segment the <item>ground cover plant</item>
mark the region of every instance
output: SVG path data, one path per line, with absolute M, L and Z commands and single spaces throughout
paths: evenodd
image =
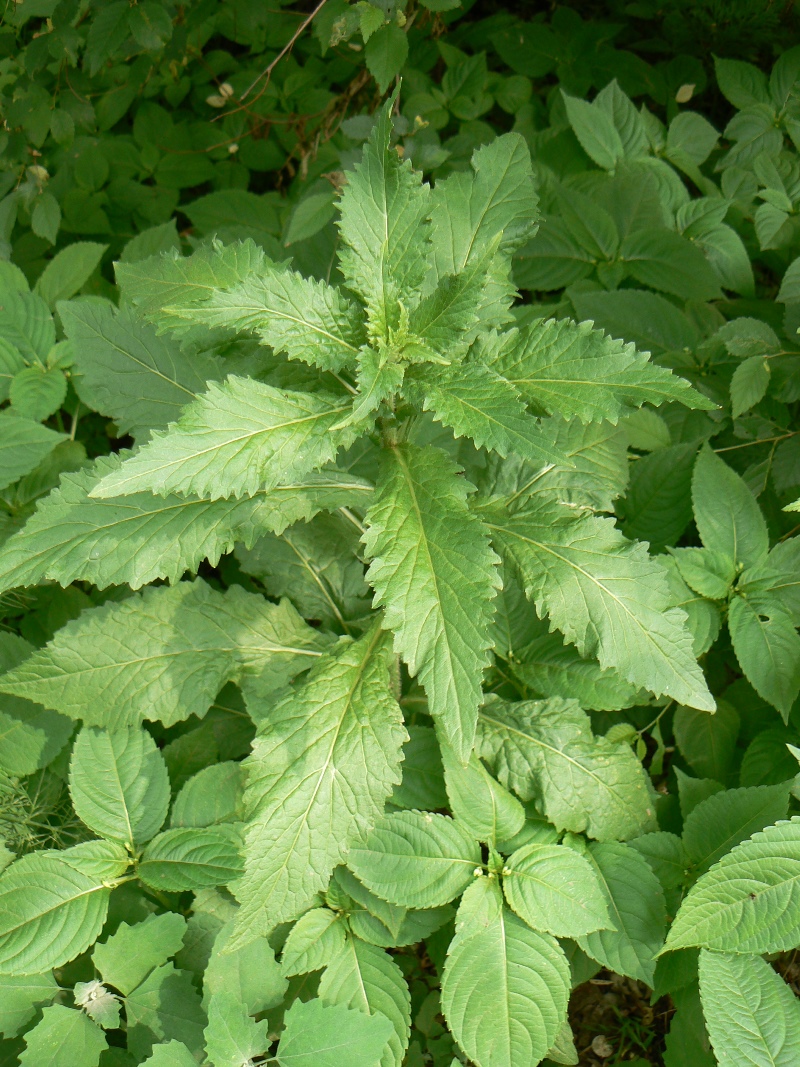
M 0 303 L 0 596 L 0 1064 L 75 1067 L 311 1065 L 527 1067 L 532 1064 L 794 1065 L 800 1046 L 800 776 L 800 451 L 796 404 L 800 398 L 800 48 L 791 48 L 792 13 L 747 3 L 725 22 L 711 3 L 667 18 L 649 5 L 575 5 L 544 13 L 450 3 L 283 5 L 266 19 L 263 4 L 35 4 L 26 0 L 7 16 Z

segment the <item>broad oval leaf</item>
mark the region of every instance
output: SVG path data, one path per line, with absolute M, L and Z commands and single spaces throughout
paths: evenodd
M 326 1005 L 319 998 L 304 1002 L 297 999 L 285 1015 L 285 1027 L 276 1057 L 279 1067 L 341 1067 L 343 1062 L 357 1064 L 361 1067 L 379 1067 L 384 1049 L 393 1032 L 391 1022 L 382 1015 L 368 1015 L 361 1011 L 338 1005 Z
M 241 835 L 238 829 L 228 824 L 214 827 L 196 828 L 176 828 L 165 831 L 152 840 L 145 850 L 138 868 L 139 877 L 153 888 L 175 892 L 229 884 L 242 874 L 244 866 Z
M 612 926 L 605 898 L 592 865 L 575 851 L 562 845 L 547 845 L 534 843 L 521 847 L 508 858 L 503 874 L 503 891 L 510 906 L 531 928 L 562 937 L 576 937 Z

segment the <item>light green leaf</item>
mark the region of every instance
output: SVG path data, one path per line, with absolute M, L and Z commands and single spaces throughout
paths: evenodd
M 121 843 L 100 839 L 91 839 L 61 850 L 54 849 L 38 853 L 39 856 L 55 858 L 90 878 L 108 884 L 125 874 L 130 865 L 130 855 Z
M 481 863 L 480 847 L 474 837 L 447 816 L 425 812 L 405 811 L 384 816 L 365 839 L 352 847 L 347 859 L 348 865 L 365 885 L 379 897 L 401 906 L 413 908 L 433 908 L 446 903 L 457 896 L 469 885 Z
M 170 796 L 170 788 L 166 765 L 151 736 L 141 728 L 134 727 L 110 731 L 87 727 L 80 732 L 73 748 L 70 766 L 70 793 L 76 813 L 89 828 L 99 835 L 125 843 L 133 851 L 136 845 L 147 841 L 157 833 L 166 818 Z
M 244 499 L 214 500 L 174 495 L 162 498 L 146 492 L 95 501 L 88 494 L 106 474 L 118 471 L 125 454 L 99 458 L 91 468 L 63 475 L 60 486 L 41 502 L 25 527 L 0 547 L 0 590 L 36 584 L 47 577 L 65 586 L 76 580 L 86 580 L 101 588 L 125 583 L 136 589 L 158 578 L 176 582 L 185 571 L 195 572 L 204 558 L 213 565 L 238 542 L 250 548 L 264 530 L 278 534 L 296 521 L 308 520 L 320 510 L 367 501 L 372 488 L 368 482 L 342 472 L 324 471 L 308 474 L 285 485 Z
M 67 386 L 66 378 L 58 367 L 43 367 L 37 363 L 18 371 L 10 381 L 9 396 L 12 405 L 11 412 L 25 419 L 32 419 L 38 422 L 44 421 L 56 412 L 65 401 Z
M 145 439 L 152 429 L 161 429 L 179 418 L 182 408 L 206 390 L 207 381 L 220 379 L 224 374 L 222 361 L 210 353 L 183 350 L 175 340 L 159 336 L 152 325 L 129 309 L 115 310 L 109 303 L 75 302 L 60 304 L 59 311 L 74 359 L 75 387 L 81 399 L 88 407 L 114 419 L 122 436 L 128 433 L 138 439 Z
M 25 1067 L 62 1067 L 68 1064 L 72 1067 L 98 1067 L 101 1054 L 108 1046 L 103 1030 L 84 1013 L 58 1004 L 44 1009 L 41 1021 L 25 1035 L 26 1049 L 20 1054 L 19 1063 Z
M 287 976 L 302 974 L 321 969 L 329 964 L 345 945 L 345 930 L 341 915 L 327 908 L 313 908 L 298 919 L 288 936 L 283 948 L 281 963 L 281 972 Z
M 770 546 L 766 524 L 756 500 L 741 477 L 737 474 L 707 446 L 701 449 L 696 462 L 692 488 L 696 524 L 702 541 L 706 548 L 722 553 L 738 564 L 753 566 L 762 563 Z
M 380 110 L 360 162 L 350 171 L 340 201 L 340 232 L 346 247 L 340 255 L 341 268 L 348 286 L 365 301 L 372 335 L 387 338 L 389 327 L 397 327 L 399 320 L 399 299 L 406 301 L 420 287 L 426 272 L 429 241 L 429 225 L 426 220 L 430 204 L 430 191 L 407 161 L 402 162 L 390 146 L 394 95 Z M 367 67 L 385 87 L 393 73 L 385 77 L 391 62 L 392 48 L 408 48 L 406 35 L 395 25 L 387 25 L 372 35 L 367 46 Z
M 593 330 L 591 321 L 577 324 L 568 320 L 536 320 L 526 329 L 510 331 L 481 354 L 484 361 L 513 384 L 526 400 L 552 414 L 577 417 L 584 423 L 603 418 L 616 424 L 620 417 L 637 409 L 645 402 L 657 405 L 667 401 L 677 401 L 691 408 L 710 410 L 715 406 L 680 377 L 650 361 L 647 354 L 638 352 L 632 344 L 613 339 L 600 330 Z
M 590 844 L 587 855 L 596 871 L 605 896 L 611 920 L 616 929 L 601 930 L 575 939 L 586 953 L 611 970 L 645 982 L 652 987 L 656 955 L 663 944 L 666 924 L 666 913 L 664 895 L 661 885 L 646 859 L 631 847 L 618 843 Z
M 549 845 L 534 843 L 519 848 L 507 860 L 503 875 L 503 890 L 510 907 L 533 929 L 559 936 L 576 937 L 612 926 L 603 892 L 592 865 L 575 851 L 562 845 Z
M 684 820 L 683 841 L 693 877 L 702 875 L 735 846 L 764 828 L 786 818 L 788 808 L 790 783 L 726 790 L 715 793 L 696 805 Z
M 610 116 L 602 107 L 569 95 L 562 90 L 562 97 L 565 105 L 568 120 L 581 145 L 593 161 L 604 170 L 613 171 L 625 154 L 620 136 Z
M 399 966 L 391 956 L 382 949 L 350 936 L 345 944 L 327 966 L 319 984 L 319 997 L 325 1004 L 336 1004 L 361 1011 L 369 1015 L 383 1016 L 391 1022 L 394 1031 L 389 1038 L 388 1045 L 380 1060 L 381 1067 L 401 1067 L 409 1039 L 411 1003 L 408 987 Z
M 231 375 L 223 384 L 211 383 L 207 392 L 188 406 L 179 420 L 164 432 L 158 432 L 116 472 L 105 476 L 90 494 L 93 498 L 108 498 L 147 490 L 165 496 L 172 492 L 195 494 L 213 499 L 248 496 L 288 483 L 333 460 L 340 446 L 350 444 L 353 432 L 343 430 L 333 433 L 331 429 L 348 412 L 349 404 L 341 397 L 278 390 L 261 382 Z
M 103 942 L 96 945 L 92 957 L 93 963 L 102 976 L 104 983 L 111 985 L 126 996 L 142 983 L 152 970 L 165 964 L 168 959 L 180 950 L 186 930 L 186 919 L 173 911 L 158 915 L 150 915 L 142 921 L 131 925 L 123 921 L 114 933 Z
M 756 691 L 779 710 L 786 722 L 800 690 L 800 637 L 795 628 L 794 620 L 778 598 L 767 592 L 762 594 L 734 596 L 729 606 L 728 623 L 732 644 L 741 668 Z
M 600 840 L 614 840 L 635 837 L 654 828 L 654 809 L 645 772 L 628 745 L 592 735 L 589 717 L 572 701 L 555 698 L 549 701 L 509 704 L 494 698 L 480 712 L 477 751 L 488 763 L 500 781 L 524 800 L 536 800 L 546 816 L 557 828 L 587 834 Z
M 258 1022 L 251 1018 L 247 1009 L 231 992 L 219 991 L 211 996 L 208 1010 L 209 1022 L 205 1030 L 207 1056 L 213 1067 L 242 1067 L 266 1052 L 271 1044 L 269 1033 L 269 1020 Z
M 125 999 L 127 1022 L 128 1049 L 137 1059 L 150 1055 L 156 1041 L 176 1040 L 186 1045 L 195 1056 L 198 1061 L 204 1049 L 203 1030 L 206 1023 L 206 1017 L 200 1006 L 200 1000 L 188 972 L 175 969 L 174 964 L 170 963 L 157 968 L 135 989 Z
M 339 1005 L 326 1005 L 319 998 L 304 1002 L 297 999 L 285 1015 L 285 1027 L 276 1057 L 280 1067 L 340 1067 L 345 1062 L 364 1067 L 377 1067 L 381 1064 L 385 1046 L 392 1036 L 393 1030 L 390 1020 L 381 1014 L 371 1015 Z
M 67 439 L 66 435 L 52 430 L 27 417 L 21 415 L 10 409 L 0 410 L 0 489 L 4 489 L 18 479 L 34 470 L 58 443 Z
M 241 835 L 237 828 L 225 824 L 214 827 L 196 828 L 183 827 L 166 830 L 153 839 L 144 850 L 137 872 L 142 881 L 156 889 L 177 892 L 227 884 L 238 878 L 243 870 Z
M 310 673 L 308 680 L 270 709 L 246 763 L 248 775 L 245 803 L 250 815 L 246 838 L 246 872 L 235 892 L 242 903 L 237 928 L 238 944 L 269 932 L 277 923 L 295 917 L 312 903 L 315 893 L 324 888 L 334 867 L 343 860 L 350 845 L 374 823 L 398 779 L 401 749 L 405 736 L 400 709 L 390 691 L 387 639 L 375 626 L 357 642 L 344 641 Z
M 262 343 L 294 359 L 331 371 L 337 371 L 348 364 L 352 365 L 365 337 L 359 309 L 336 289 L 321 281 L 305 278 L 294 270 L 273 270 L 263 273 L 254 273 L 232 288 L 216 289 L 201 307 L 165 309 L 165 314 L 174 314 L 194 324 L 206 327 L 221 327 L 230 331 L 248 331 L 256 333 Z
M 511 452 L 539 463 L 563 463 L 566 467 L 570 462 L 548 439 L 537 420 L 528 414 L 516 389 L 505 379 L 484 364 L 470 363 L 448 368 L 424 366 L 410 379 L 417 387 L 412 393 L 422 398 L 424 410 L 431 410 L 436 420 L 451 428 L 456 437 L 467 436 L 480 448 L 492 449 L 505 458 Z
M 4 287 L 2 308 L 0 306 L 0 338 L 9 343 L 24 357 L 26 363 L 37 363 L 44 364 L 51 349 L 56 342 L 56 333 L 53 319 L 45 302 L 39 295 L 20 289 L 18 285 L 12 283 Z
M 794 817 L 755 834 L 723 856 L 715 866 L 703 875 L 687 895 L 670 930 L 665 950 L 699 945 L 706 948 L 743 953 L 779 952 L 794 947 L 800 939 L 800 817 Z
M 13 1038 L 34 1016 L 37 1007 L 51 1002 L 58 993 L 58 986 L 51 972 L 39 975 L 23 976 L 6 975 L 0 976 L 0 1033 L 7 1038 Z
M 624 539 L 611 520 L 594 516 L 576 517 L 573 509 L 544 502 L 512 515 L 500 510 L 484 514 L 495 547 L 520 574 L 528 597 L 535 602 L 539 616 L 549 615 L 551 626 L 559 629 L 583 656 L 596 657 L 603 668 L 614 667 L 631 684 L 644 687 L 657 695 L 666 694 L 690 706 L 712 711 L 714 704 L 692 650 L 692 642 L 683 611 L 669 607 L 669 586 L 660 562 L 649 557 L 646 546 Z
M 393 79 L 399 74 L 407 59 L 409 47 L 407 34 L 393 21 L 383 26 L 370 36 L 365 49 L 365 57 L 367 68 L 376 80 L 379 92 L 383 94 Z
M 442 745 L 442 753 L 446 788 L 451 812 L 459 823 L 472 835 L 493 846 L 497 841 L 511 840 L 520 830 L 525 820 L 525 812 L 520 802 L 492 777 L 474 753 L 465 768 L 455 756 L 448 745 Z
M 37 280 L 34 291 L 43 299 L 50 309 L 54 310 L 59 301 L 68 299 L 76 294 L 83 286 L 95 270 L 108 246 L 92 242 L 79 241 L 68 245 L 57 253 L 47 264 L 44 270 Z
M 676 561 L 681 577 L 695 592 L 712 599 L 726 599 L 736 576 L 736 571 L 733 559 L 723 553 L 704 548 L 689 547 L 670 550 L 671 554 Z
M 204 1006 L 208 1006 L 208 1000 L 221 993 L 231 993 L 252 1016 L 280 1005 L 289 984 L 282 975 L 274 953 L 266 938 L 258 937 L 240 949 L 231 949 L 229 945 L 234 929 L 233 919 L 224 925 L 216 936 L 210 958 L 203 976 Z
M 460 1048 L 480 1067 L 519 1067 L 540 1062 L 555 1041 L 565 1020 L 570 987 L 569 965 L 560 946 L 550 935 L 535 932 L 502 905 L 502 896 L 496 883 L 482 878 L 466 893 L 458 912 L 456 935 L 449 948 L 442 979 L 442 1009 Z
M 321 656 L 329 640 L 306 625 L 286 601 L 276 605 L 235 585 L 222 594 L 199 579 L 169 587 L 150 587 L 143 593 L 87 611 L 59 631 L 53 641 L 0 681 L 3 690 L 34 699 L 89 724 L 113 729 L 139 724 L 144 717 L 159 719 L 169 726 L 193 714 L 203 716 L 226 681 L 257 682 L 260 691 L 279 688 Z
M 68 865 L 60 858 L 62 854 L 32 854 L 14 862 L 0 877 L 0 974 L 35 975 L 68 962 L 91 945 L 100 932 L 106 917 L 110 889 L 99 879 L 91 878 Z
M 31 228 L 34 234 L 54 245 L 61 223 L 62 215 L 60 205 L 54 195 L 48 191 L 43 191 L 35 199 L 31 213 Z
M 170 817 L 170 827 L 208 826 L 222 822 L 235 822 L 241 818 L 244 783 L 244 777 L 240 764 L 233 761 L 224 761 L 205 768 L 194 775 L 184 784 L 174 801 Z
M 735 955 L 704 950 L 700 954 L 699 970 L 701 1001 L 712 1046 L 720 1067 L 749 1067 L 762 1064 L 771 1067 L 791 1067 L 795 1063 L 800 1042 L 800 1003 L 787 985 L 766 961 L 752 955 Z
M 489 629 L 499 580 L 495 566 L 497 559 L 478 520 L 470 515 L 465 501 L 470 484 L 458 477 L 456 464 L 437 448 L 402 445 L 389 450 L 384 459 L 374 502 L 367 515 L 368 530 L 364 538 L 366 553 L 372 562 L 367 577 L 376 592 L 375 605 L 385 607 L 384 625 L 395 632 L 395 648 L 426 689 L 431 714 L 438 719 L 459 759 L 466 761 L 472 746 L 478 705 L 482 702 L 481 681 L 484 667 L 488 665 Z
M 154 1044 L 152 1054 L 147 1060 L 143 1061 L 142 1067 L 196 1067 L 197 1062 L 185 1044 L 177 1041 L 172 1040 L 163 1044 Z

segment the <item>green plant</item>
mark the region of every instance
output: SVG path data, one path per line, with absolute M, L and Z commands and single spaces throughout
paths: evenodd
M 116 264 L 117 290 L 93 284 L 103 245 L 85 240 L 62 248 L 42 273 L 0 263 L 0 347 L 9 406 L 0 413 L 4 522 L 0 575 L 7 630 L 0 634 L 0 865 L 0 1051 L 7 1062 L 95 1065 L 399 1064 L 579 1062 L 565 1017 L 570 990 L 604 969 L 645 985 L 676 1007 L 665 1045 L 624 1017 L 611 1044 L 669 1066 L 792 1062 L 800 1025 L 797 999 L 766 959 L 800 943 L 798 768 L 797 435 L 796 99 L 800 54 L 783 55 L 769 78 L 745 64 L 718 62 L 718 84 L 738 111 L 721 137 L 709 120 L 672 102 L 659 118 L 610 81 L 588 104 L 568 73 L 514 110 L 514 132 L 472 129 L 446 158 L 418 97 L 436 86 L 409 78 L 375 116 L 359 115 L 360 156 L 345 143 L 336 221 L 325 221 L 291 263 L 279 244 L 209 224 L 208 236 L 151 256 L 134 243 Z M 525 86 L 495 81 L 466 32 L 441 50 L 447 78 L 432 102 L 465 116 Z M 543 40 L 537 21 L 521 34 L 520 68 Z M 545 28 L 569 48 L 568 15 Z M 598 39 L 596 76 L 609 58 Z

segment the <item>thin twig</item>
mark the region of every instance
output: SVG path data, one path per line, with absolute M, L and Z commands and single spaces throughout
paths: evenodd
M 322 0 L 301 24 L 278 55 L 256 78 L 242 94 L 239 99 L 240 103 L 244 101 L 262 78 L 266 78 L 266 82 L 256 98 L 260 97 L 267 88 L 273 70 L 280 60 L 290 51 L 294 44 L 314 18 L 325 5 L 328 0 Z

